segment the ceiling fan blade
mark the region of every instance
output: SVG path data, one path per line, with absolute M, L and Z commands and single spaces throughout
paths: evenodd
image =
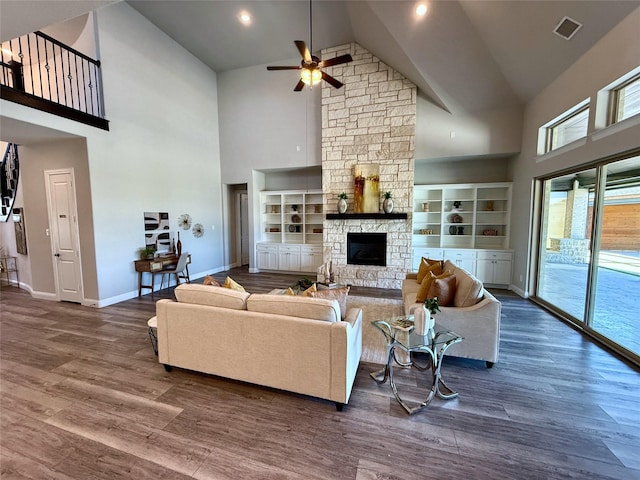
M 324 72 L 322 72 L 322 79 L 324 80 L 336 88 L 340 88 L 344 85 L 342 83 L 333 77 L 329 75 Z
M 302 80 L 299 80 L 299 81 L 296 85 L 294 89 L 294 91 L 301 91 L 303 88 L 305 84 L 304 83 Z
M 267 70 L 298 70 L 302 67 L 298 66 L 267 66 Z
M 305 42 L 304 41 L 296 40 L 294 42 L 300 53 L 305 62 L 309 63 L 312 62 L 312 58 L 310 53 L 306 46 Z
M 334 58 L 326 59 L 328 60 L 323 60 L 319 65 L 321 68 L 334 66 L 335 65 L 351 62 L 353 60 L 350 54 L 346 54 Z

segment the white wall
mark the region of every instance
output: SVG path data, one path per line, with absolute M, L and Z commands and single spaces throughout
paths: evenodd
M 2 100 L 2 116 L 29 124 L 40 125 L 86 138 L 86 144 L 92 205 L 97 297 L 87 302 L 104 305 L 137 295 L 137 275 L 133 267 L 137 249 L 144 245 L 143 211 L 169 211 L 172 227 L 177 228 L 177 217 L 186 212 L 205 227 L 205 236 L 196 240 L 189 231 L 182 234 L 183 249 L 192 253 L 191 275 L 196 276 L 220 269 L 222 262 L 222 211 L 216 74 L 160 31 L 126 3 L 121 2 L 96 11 L 107 118 L 111 129 L 107 132 L 8 102 Z
M 640 65 L 640 43 L 638 39 L 640 24 L 640 6 L 526 106 L 524 118 L 522 151 L 512 164 L 513 172 L 512 245 L 516 251 L 512 282 L 521 293 L 528 293 L 527 275 L 529 267 L 529 240 L 532 232 L 531 223 L 532 184 L 535 178 L 568 168 L 577 166 L 636 148 L 640 147 L 640 118 L 632 118 L 619 125 L 599 131 L 594 130 L 594 113 L 592 107 L 589 135 L 585 141 L 564 148 L 556 153 L 540 157 L 537 154 L 537 142 L 538 128 L 586 98 L 595 99 L 599 90 Z

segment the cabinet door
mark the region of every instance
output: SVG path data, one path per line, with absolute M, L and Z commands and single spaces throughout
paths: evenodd
M 473 250 L 457 250 L 446 249 L 444 252 L 444 258 L 449 260 L 457 266 L 465 270 L 474 275 L 476 270 L 476 252 Z
M 494 274 L 493 283 L 501 285 L 509 285 L 511 280 L 512 260 L 496 260 L 494 264 Z
M 267 270 L 278 270 L 278 258 L 277 249 L 267 248 L 262 248 L 258 245 L 257 252 L 257 257 L 258 269 Z
M 278 256 L 279 270 L 288 271 L 293 271 L 297 272 L 300 271 L 300 262 L 301 258 L 299 246 L 285 246 L 281 245 L 278 252 Z
M 300 271 L 305 272 L 316 272 L 318 268 L 322 263 L 322 247 L 303 245 L 302 244 L 300 254 Z
M 493 283 L 494 273 L 494 260 L 484 259 L 478 259 L 476 263 L 476 272 L 475 276 L 483 283 Z
M 412 267 L 414 271 L 418 271 L 422 257 L 428 258 L 436 260 L 441 260 L 445 258 L 443 249 L 433 248 L 414 248 L 412 258 Z

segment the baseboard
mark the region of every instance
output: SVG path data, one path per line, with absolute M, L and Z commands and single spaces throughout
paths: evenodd
M 58 296 L 54 293 L 43 292 L 35 291 L 31 290 L 31 296 L 36 299 L 39 299 L 51 301 L 59 301 L 59 300 Z
M 529 296 L 527 292 L 513 285 L 510 285 L 510 288 L 513 292 L 526 299 Z

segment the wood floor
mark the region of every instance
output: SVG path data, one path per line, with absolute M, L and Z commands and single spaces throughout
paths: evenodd
M 379 386 L 367 375 L 378 366 L 361 363 L 349 405 L 339 413 L 331 402 L 177 369 L 168 374 L 157 362 L 147 336 L 146 320 L 154 314 L 154 300 L 172 295 L 170 290 L 100 309 L 32 299 L 29 294 L 14 287 L 1 288 L 0 359 L 1 390 L 0 475 L 2 479 L 290 479 L 578 479 L 640 479 L 640 373 L 597 346 L 532 303 L 504 290 L 493 291 L 503 304 L 500 359 L 493 369 L 485 369 L 484 363 L 447 358 L 442 369 L 449 385 L 461 393 L 458 399 L 447 401 L 436 399 L 425 411 L 409 417 L 395 400 L 388 385 Z M 298 276 L 249 274 L 239 268 L 229 274 L 254 293 L 292 284 Z M 422 376 L 406 368 L 397 375 L 402 390 L 417 399 L 426 390 Z M 353 293 L 399 298 L 399 292 L 356 288 Z M 223 281 L 228 271 L 215 276 Z

